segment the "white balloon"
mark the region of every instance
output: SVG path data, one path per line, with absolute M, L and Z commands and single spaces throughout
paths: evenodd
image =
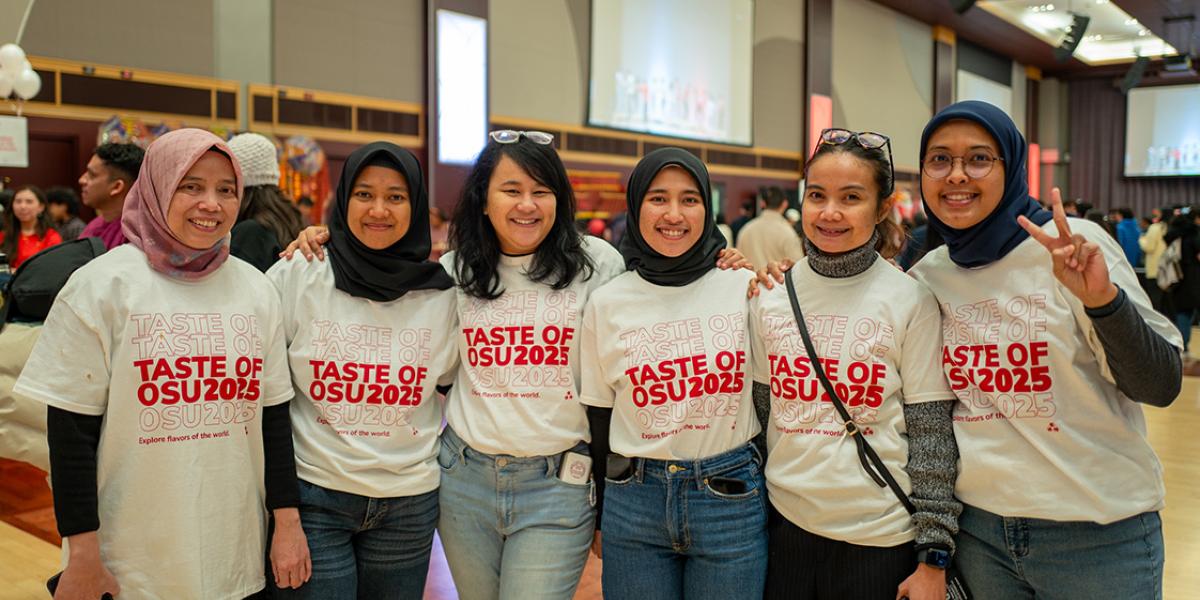
M 13 83 L 12 73 L 9 71 L 4 69 L 0 69 L 0 100 L 7 98 L 11 95 L 13 88 Z
M 41 84 L 40 76 L 34 70 L 26 70 L 21 73 L 13 84 L 13 89 L 20 98 L 28 100 L 36 96 L 40 90 Z
M 9 43 L 0 47 L 0 64 L 5 68 L 19 73 L 22 69 L 26 60 L 26 56 L 23 50 L 17 44 Z

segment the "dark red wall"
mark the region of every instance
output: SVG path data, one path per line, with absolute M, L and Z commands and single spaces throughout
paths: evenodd
M 78 191 L 78 180 L 95 148 L 100 122 L 94 121 L 38 117 L 28 117 L 29 151 L 29 168 L 0 167 L 0 180 L 4 181 L 4 188 L 15 188 L 23 185 L 32 184 L 44 189 L 55 186 L 66 186 Z M 93 216 L 91 209 L 83 207 L 85 220 Z

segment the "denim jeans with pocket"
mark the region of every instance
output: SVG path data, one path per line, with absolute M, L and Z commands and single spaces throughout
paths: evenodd
M 444 430 L 438 461 L 442 469 L 441 492 L 441 516 L 438 529 L 455 585 L 461 600 L 568 600 L 573 596 L 585 566 L 594 529 L 593 486 L 590 480 L 582 485 L 566 482 L 557 477 L 563 455 L 524 457 L 485 454 L 470 447 L 448 427 Z M 571 450 L 587 455 L 587 445 L 582 443 Z
M 1161 600 L 1164 553 L 1161 522 L 1158 512 L 1147 512 L 1105 525 L 1089 522 L 1005 517 L 965 504 L 959 523 L 955 561 L 976 600 L 1067 600 L 1101 598 L 1129 600 Z
M 300 480 L 300 516 L 312 560 L 312 577 L 298 589 L 277 589 L 269 570 L 268 577 L 274 598 L 314 600 L 395 599 L 399 600 L 420 599 L 423 595 L 430 559 L 434 532 L 439 513 L 438 490 L 414 496 L 389 498 L 371 498 L 325 488 Z
M 751 443 L 731 451 L 701 460 L 661 460 L 634 458 L 629 476 L 618 481 L 606 480 L 602 538 L 603 564 L 602 583 L 606 600 L 723 599 L 762 599 L 768 558 L 766 489 L 759 455 Z M 716 477 L 741 483 L 742 491 L 713 489 Z

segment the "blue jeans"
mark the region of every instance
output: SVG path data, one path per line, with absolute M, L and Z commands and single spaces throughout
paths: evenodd
M 300 480 L 300 517 L 308 543 L 313 567 L 311 579 L 298 589 L 277 589 L 268 570 L 273 598 L 334 600 L 371 599 L 420 599 L 423 594 L 429 566 L 433 537 L 439 511 L 438 490 L 414 496 L 378 499 L 328 489 Z
M 763 598 L 768 554 L 766 490 L 757 450 L 749 445 L 712 457 L 695 461 L 633 460 L 632 475 L 620 481 L 606 480 L 602 538 L 603 562 L 602 582 L 605 599 L 655 600 L 660 599 L 759 599 Z M 716 476 L 736 480 L 746 486 L 742 493 L 730 494 L 717 491 L 709 483 Z
M 523 599 L 569 600 L 573 595 L 585 566 L 594 528 L 593 483 L 580 485 L 564 482 L 558 476 L 562 455 L 534 457 L 491 455 L 472 449 L 448 427 L 444 430 L 438 461 L 442 469 L 441 492 L 441 517 L 438 528 L 450 570 L 461 600 Z M 587 455 L 587 444 L 580 443 L 573 451 Z
M 1190 339 L 1194 314 L 1194 310 L 1179 311 L 1175 314 L 1174 321 L 1182 336 L 1185 352 L 1187 351 Z
M 1161 521 L 1157 512 L 1148 512 L 1105 525 L 1089 522 L 1004 517 L 970 506 L 964 506 L 957 543 L 956 562 L 976 600 L 1003 599 L 1071 600 L 1085 598 L 1120 598 L 1124 600 L 1161 599 L 1164 555 Z

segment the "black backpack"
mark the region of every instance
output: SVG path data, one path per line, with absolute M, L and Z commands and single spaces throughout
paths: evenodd
M 0 313 L 0 329 L 8 322 L 39 322 L 44 321 L 57 295 L 76 270 L 107 250 L 102 240 L 95 237 L 87 237 L 56 245 L 41 251 L 23 262 L 4 287 L 3 292 L 4 301 Z

